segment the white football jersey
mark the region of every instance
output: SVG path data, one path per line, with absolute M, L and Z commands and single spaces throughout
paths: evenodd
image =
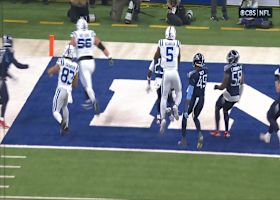
M 74 62 L 69 59 L 63 58 L 59 58 L 57 62 L 57 63 L 60 67 L 58 78 L 58 87 L 61 87 L 67 89 L 67 91 L 71 91 L 72 89 L 72 83 L 76 74 L 78 73 L 79 69 L 78 64 Z
M 75 38 L 76 46 L 77 57 L 79 58 L 83 56 L 92 56 L 93 54 L 95 38 L 96 35 L 94 31 L 90 30 L 78 30 L 73 32 L 72 31 L 71 37 L 73 37 Z
M 164 70 L 173 69 L 177 70 L 178 68 L 178 59 L 180 48 L 180 42 L 179 40 L 175 40 L 161 39 L 158 43 L 158 47 L 160 48 L 161 60 L 161 65 Z

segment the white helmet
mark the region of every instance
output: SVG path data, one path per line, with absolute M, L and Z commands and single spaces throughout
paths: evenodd
M 86 20 L 82 17 L 77 21 L 76 26 L 78 31 L 79 30 L 87 30 L 88 28 L 88 24 Z
M 166 39 L 175 40 L 176 38 L 176 30 L 174 26 L 169 26 L 166 28 L 165 35 Z
M 63 57 L 73 59 L 74 57 L 75 50 L 74 46 L 69 44 L 69 45 L 66 46 L 64 50 Z

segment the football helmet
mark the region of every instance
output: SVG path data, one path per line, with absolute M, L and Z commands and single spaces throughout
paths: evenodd
M 166 39 L 175 40 L 176 38 L 176 30 L 174 26 L 169 26 L 166 28 L 165 35 Z
M 240 57 L 238 52 L 235 50 L 231 50 L 227 55 L 227 59 L 228 63 L 232 64 L 233 63 L 237 63 L 239 61 L 239 57 Z
M 6 34 L 4 34 L 2 38 L 2 43 L 4 47 L 12 47 L 13 45 L 13 39 L 10 35 Z
M 76 26 L 78 31 L 79 30 L 87 30 L 88 28 L 88 24 L 86 20 L 82 17 L 77 21 Z
M 204 56 L 200 53 L 198 53 L 194 55 L 193 60 L 193 64 L 192 62 L 193 66 L 193 67 L 198 66 L 199 67 L 203 67 L 204 65 L 204 60 L 205 62 Z
M 75 49 L 73 45 L 67 45 L 64 50 L 63 57 L 73 59 L 74 57 Z

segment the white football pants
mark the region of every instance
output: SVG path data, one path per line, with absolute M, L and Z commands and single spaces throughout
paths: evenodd
M 90 59 L 88 60 L 82 60 L 79 62 L 80 70 L 79 69 L 80 79 L 82 84 L 92 103 L 96 102 L 95 101 L 95 94 L 92 85 L 92 74 L 94 73 L 95 69 L 95 61 L 94 59 Z
M 168 95 L 172 88 L 173 89 L 174 89 L 176 95 L 175 100 L 175 105 L 179 106 L 180 103 L 182 98 L 182 89 L 181 82 L 178 71 L 176 70 L 165 70 L 163 75 L 162 84 L 162 88 L 161 86 L 162 92 L 161 103 L 160 105 L 161 119 L 165 119 L 166 109 L 166 107 Z
M 57 123 L 61 124 L 62 120 L 62 117 L 60 113 L 60 112 L 62 108 L 63 114 L 63 118 L 66 123 L 66 124 L 68 128 L 69 120 L 69 111 L 67 107 L 68 103 L 68 95 L 69 95 L 67 90 L 63 88 L 59 88 L 59 86 L 56 90 L 53 100 L 53 107 L 52 109 L 54 118 L 59 122 Z

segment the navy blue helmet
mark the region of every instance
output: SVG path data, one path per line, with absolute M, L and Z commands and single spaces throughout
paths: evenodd
M 205 61 L 204 57 L 201 53 L 197 53 L 193 58 L 193 64 L 192 62 L 193 66 L 193 67 L 198 66 L 199 67 L 203 67 L 204 65 L 204 61 Z
M 13 45 L 13 39 L 10 35 L 6 34 L 4 34 L 2 38 L 2 42 L 4 47 L 12 47 Z
M 227 55 L 227 60 L 229 64 L 236 63 L 239 61 L 239 57 L 240 57 L 238 52 L 235 50 L 231 50 Z

